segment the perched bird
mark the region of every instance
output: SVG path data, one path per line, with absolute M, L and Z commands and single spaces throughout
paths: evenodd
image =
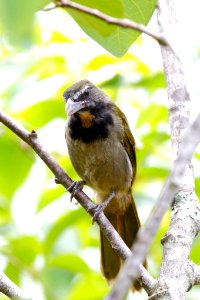
M 83 181 L 71 186 L 74 191 L 86 184 L 92 188 L 96 194 L 97 209 L 95 213 L 97 214 L 103 209 L 106 216 L 120 235 L 128 247 L 131 247 L 140 226 L 140 222 L 132 194 L 131 189 L 135 178 L 136 168 L 135 142 L 124 114 L 103 91 L 87 80 L 81 80 L 68 88 L 63 94 L 66 104 L 66 113 L 68 117 L 65 134 L 69 155 L 72 163 L 76 171 Z M 110 281 L 116 277 L 119 271 L 121 264 L 121 260 L 111 247 L 107 240 L 100 231 L 101 257 L 101 261 L 102 271 L 106 279 Z M 134 286 L 137 290 L 141 288 L 137 281 Z

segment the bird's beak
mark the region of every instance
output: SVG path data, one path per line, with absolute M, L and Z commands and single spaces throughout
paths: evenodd
M 75 102 L 70 98 L 68 98 L 66 103 L 65 110 L 66 108 L 66 113 L 69 117 L 70 116 L 75 113 L 84 108 L 87 107 L 87 103 L 88 105 L 87 101 L 81 101 Z

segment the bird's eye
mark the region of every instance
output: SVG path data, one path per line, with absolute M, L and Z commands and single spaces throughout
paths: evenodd
M 89 89 L 86 89 L 84 92 L 85 95 L 88 95 L 89 93 Z

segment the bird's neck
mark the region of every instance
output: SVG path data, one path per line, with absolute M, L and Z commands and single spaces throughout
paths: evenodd
M 108 111 L 104 111 L 104 113 L 102 116 L 99 111 L 98 114 L 93 113 L 89 111 L 72 115 L 69 121 L 69 129 L 70 137 L 75 140 L 80 140 L 85 143 L 91 143 L 97 140 L 107 138 L 109 134 L 109 126 L 113 126 L 113 119 L 111 113 Z

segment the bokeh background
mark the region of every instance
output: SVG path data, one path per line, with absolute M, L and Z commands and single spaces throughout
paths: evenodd
M 136 181 L 133 191 L 141 220 L 145 223 L 172 165 L 172 159 L 167 108 L 167 101 L 160 49 L 156 42 L 144 35 L 140 36 L 126 54 L 120 58 L 114 57 L 85 34 L 66 11 L 59 9 L 46 12 L 41 11 L 36 14 L 32 26 L 33 38 L 22 46 L 8 41 L 5 37 L 3 23 L 0 24 L 0 107 L 29 130 L 35 130 L 44 146 L 75 181 L 79 179 L 72 167 L 68 157 L 64 134 L 66 120 L 64 102 L 62 96 L 64 90 L 76 81 L 87 78 L 104 90 L 126 114 L 137 144 L 137 154 L 138 168 Z M 99 258 L 99 230 L 96 224 L 92 225 L 90 217 L 74 200 L 70 204 L 69 195 L 62 186 L 56 185 L 53 176 L 44 164 L 27 145 L 6 128 L 0 124 L 0 268 L 17 284 L 38 300 L 101 300 L 108 292 L 110 288 L 100 273 Z M 200 40 L 196 39 L 198 30 L 198 0 L 190 3 L 191 17 L 187 12 L 187 6 L 182 5 L 180 11 L 181 27 L 185 48 L 180 53 L 184 61 L 193 98 L 192 119 L 199 110 L 198 100 L 200 93 L 198 81 Z M 149 272 L 154 276 L 158 276 L 162 253 L 162 247 L 160 241 L 169 226 L 169 211 L 165 216 L 150 249 L 148 257 Z M 193 245 L 191 257 L 195 262 L 200 263 L 198 236 Z M 196 191 L 199 195 L 199 155 L 198 150 L 195 157 Z M 186 300 L 199 299 L 200 289 L 196 287 L 187 295 Z M 129 294 L 129 299 L 147 299 L 146 292 Z M 149 28 L 156 30 L 156 14 L 149 23 Z M 93 192 L 85 186 L 84 191 L 94 200 Z M 185 24 L 185 13 L 190 21 Z M 0 300 L 8 299 L 4 296 L 0 295 Z

